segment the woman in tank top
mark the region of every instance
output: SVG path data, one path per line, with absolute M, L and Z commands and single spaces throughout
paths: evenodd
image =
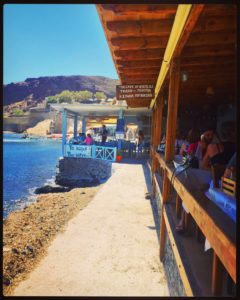
M 235 124 L 229 121 L 227 122 L 222 123 L 221 128 L 221 138 L 217 143 L 211 144 L 208 145 L 206 153 L 203 159 L 203 168 L 208 169 L 209 169 L 211 165 L 217 164 L 221 164 L 223 165 L 227 164 L 235 152 L 236 151 L 235 134 Z

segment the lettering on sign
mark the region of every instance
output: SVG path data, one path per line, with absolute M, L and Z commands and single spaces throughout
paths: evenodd
M 117 100 L 137 99 L 153 99 L 154 97 L 155 84 L 135 84 L 133 85 L 117 85 L 116 88 L 116 96 Z

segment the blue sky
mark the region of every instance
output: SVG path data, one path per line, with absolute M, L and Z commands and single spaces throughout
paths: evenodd
M 32 77 L 66 75 L 89 75 L 104 76 L 115 79 L 118 78 L 101 24 L 95 5 L 85 4 L 74 4 L 70 5 L 60 4 L 6 4 L 4 7 L 4 29 L 3 33 L 4 49 L 3 55 L 4 63 L 4 85 L 13 82 L 23 81 L 27 78 Z

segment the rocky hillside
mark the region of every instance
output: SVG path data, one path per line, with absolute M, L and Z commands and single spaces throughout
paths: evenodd
M 23 101 L 39 102 L 43 101 L 45 97 L 57 94 L 64 90 L 76 91 L 83 90 L 88 90 L 94 93 L 98 91 L 104 92 L 107 96 L 111 98 L 115 96 L 116 85 L 119 84 L 118 80 L 110 79 L 105 77 L 99 76 L 82 76 L 55 76 L 49 77 L 29 78 L 22 82 L 8 84 L 4 85 L 3 94 L 3 105 L 9 105 L 16 102 Z

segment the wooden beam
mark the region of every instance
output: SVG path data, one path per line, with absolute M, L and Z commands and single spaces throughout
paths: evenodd
M 175 143 L 176 129 L 177 119 L 178 101 L 179 95 L 180 73 L 180 59 L 178 58 L 174 58 L 171 65 L 170 72 L 169 94 L 168 99 L 168 107 L 167 120 L 166 137 L 165 158 L 167 162 L 168 162 L 173 159 L 175 150 Z
M 164 101 L 162 93 L 159 97 L 158 102 L 157 100 L 155 111 L 156 109 L 156 118 L 154 126 L 155 126 L 154 138 L 153 145 L 153 151 L 155 152 L 157 148 L 160 143 L 161 139 L 162 119 L 163 109 Z M 154 155 L 153 162 L 153 172 L 155 172 L 156 171 L 157 163 L 155 156 Z
M 154 158 L 155 160 L 154 149 L 155 141 L 156 123 L 157 115 L 157 111 L 158 110 L 154 109 L 152 111 L 153 118 L 152 127 L 152 136 L 151 140 L 152 150 L 153 155 L 152 156 L 152 164 L 151 168 L 152 174 L 152 178 L 153 178 L 155 170 L 154 167 L 155 169 Z M 153 183 L 154 185 L 153 179 L 152 181 L 152 186 L 154 189 Z M 155 195 L 155 191 L 153 188 L 154 192 L 154 196 Z
M 104 18 L 104 13 L 102 5 L 96 5 L 97 12 L 99 16 L 104 32 L 110 51 L 113 61 L 115 62 L 116 59 L 111 43 L 109 38 L 107 34 L 106 22 Z M 115 63 L 117 73 L 118 73 L 119 78 L 120 78 L 119 74 L 118 67 Z M 121 78 L 120 80 L 120 85 L 121 83 Z
M 166 135 L 165 158 L 166 161 L 169 161 L 173 158 L 175 150 L 175 140 L 177 119 L 178 101 L 178 95 L 180 79 L 180 59 L 175 57 L 172 61 L 170 69 L 170 79 L 169 88 L 168 105 L 167 122 Z M 164 209 L 162 208 L 161 218 L 160 237 L 160 259 L 162 262 L 164 255 L 165 239 L 166 231 L 166 227 L 163 213 Z M 163 205 L 168 200 L 170 191 L 170 182 L 167 176 L 166 171 L 164 171 L 163 193 L 162 197 L 163 201 Z
M 131 77 L 133 78 L 122 78 L 122 84 L 153 84 L 155 81 L 154 82 L 152 78 L 137 78 Z
M 140 68 L 127 68 L 119 67 L 119 72 L 127 75 L 139 75 L 150 74 L 156 76 L 158 75 L 160 67 Z
M 127 37 L 132 36 L 136 37 L 149 36 L 165 36 L 169 34 L 170 33 L 173 21 L 173 17 L 172 19 L 152 20 L 138 20 L 111 21 L 107 22 L 107 28 L 111 31 L 112 31 L 119 37 Z
M 190 35 L 192 32 L 203 10 L 204 6 L 204 4 L 197 4 L 192 6 L 192 8 L 188 18 L 181 35 L 178 43 L 175 49 L 173 56 L 174 57 L 180 56 L 181 53 L 183 48 L 188 40 Z
M 189 4 L 187 5 L 183 5 L 179 4 L 178 7 L 176 14 L 171 32 L 169 38 L 164 55 L 164 60 L 162 64 L 156 84 L 155 91 L 155 96 L 152 101 L 150 106 L 151 108 L 153 107 L 156 100 L 156 98 L 160 91 L 163 85 L 165 80 L 168 73 L 169 65 L 170 64 L 176 47 L 179 41 L 180 35 L 181 35 L 186 22 L 189 15 L 189 13 L 192 7 L 193 6 Z
M 125 81 L 129 79 L 131 80 L 132 79 L 136 80 L 139 79 L 144 79 L 142 80 L 147 79 L 152 80 L 152 83 L 155 83 L 157 76 L 156 74 L 146 74 L 142 73 L 138 74 L 128 74 L 119 73 L 122 80 L 126 80 Z
M 113 47 L 117 47 L 117 50 L 121 50 L 146 49 L 152 49 L 161 47 L 164 50 L 166 46 L 168 41 L 168 36 L 164 36 L 160 37 L 156 36 L 146 37 L 133 37 L 129 36 L 131 37 L 121 37 L 111 38 L 111 44 Z
M 126 19 L 129 20 L 134 19 L 132 20 L 138 19 L 142 20 L 147 19 L 151 20 L 158 19 L 163 19 L 173 17 L 175 14 L 177 9 L 177 5 L 175 4 L 121 4 L 101 4 L 103 10 L 106 15 L 109 10 L 112 14 L 109 16 L 113 19 L 122 20 Z
M 119 66 L 119 68 L 123 67 L 124 68 L 137 68 L 141 69 L 147 67 L 156 67 L 160 68 L 162 61 L 162 59 L 151 59 L 145 60 L 147 59 L 138 60 L 134 60 L 128 61 L 119 59 L 115 61 Z
M 147 59 L 163 59 L 164 51 L 164 49 L 159 47 L 158 48 L 152 49 L 144 49 L 126 50 L 114 50 L 114 54 L 118 60 L 120 58 L 126 61 L 130 61 L 142 59 L 142 60 Z
M 181 217 L 182 205 L 182 201 L 178 194 L 176 196 L 176 215 L 179 219 Z
M 152 116 L 151 131 L 151 143 L 150 141 L 151 147 L 151 153 L 152 165 L 151 169 L 153 170 L 153 156 L 154 158 L 153 153 L 154 153 L 152 147 L 153 149 L 154 137 L 155 127 L 155 123 L 156 113 L 154 109 L 152 112 Z
M 162 198 L 161 216 L 160 231 L 160 247 L 159 251 L 160 259 L 162 262 L 164 258 L 164 253 L 166 238 L 166 226 L 164 214 L 164 203 L 166 203 L 170 193 L 170 182 L 164 169 L 163 187 Z

